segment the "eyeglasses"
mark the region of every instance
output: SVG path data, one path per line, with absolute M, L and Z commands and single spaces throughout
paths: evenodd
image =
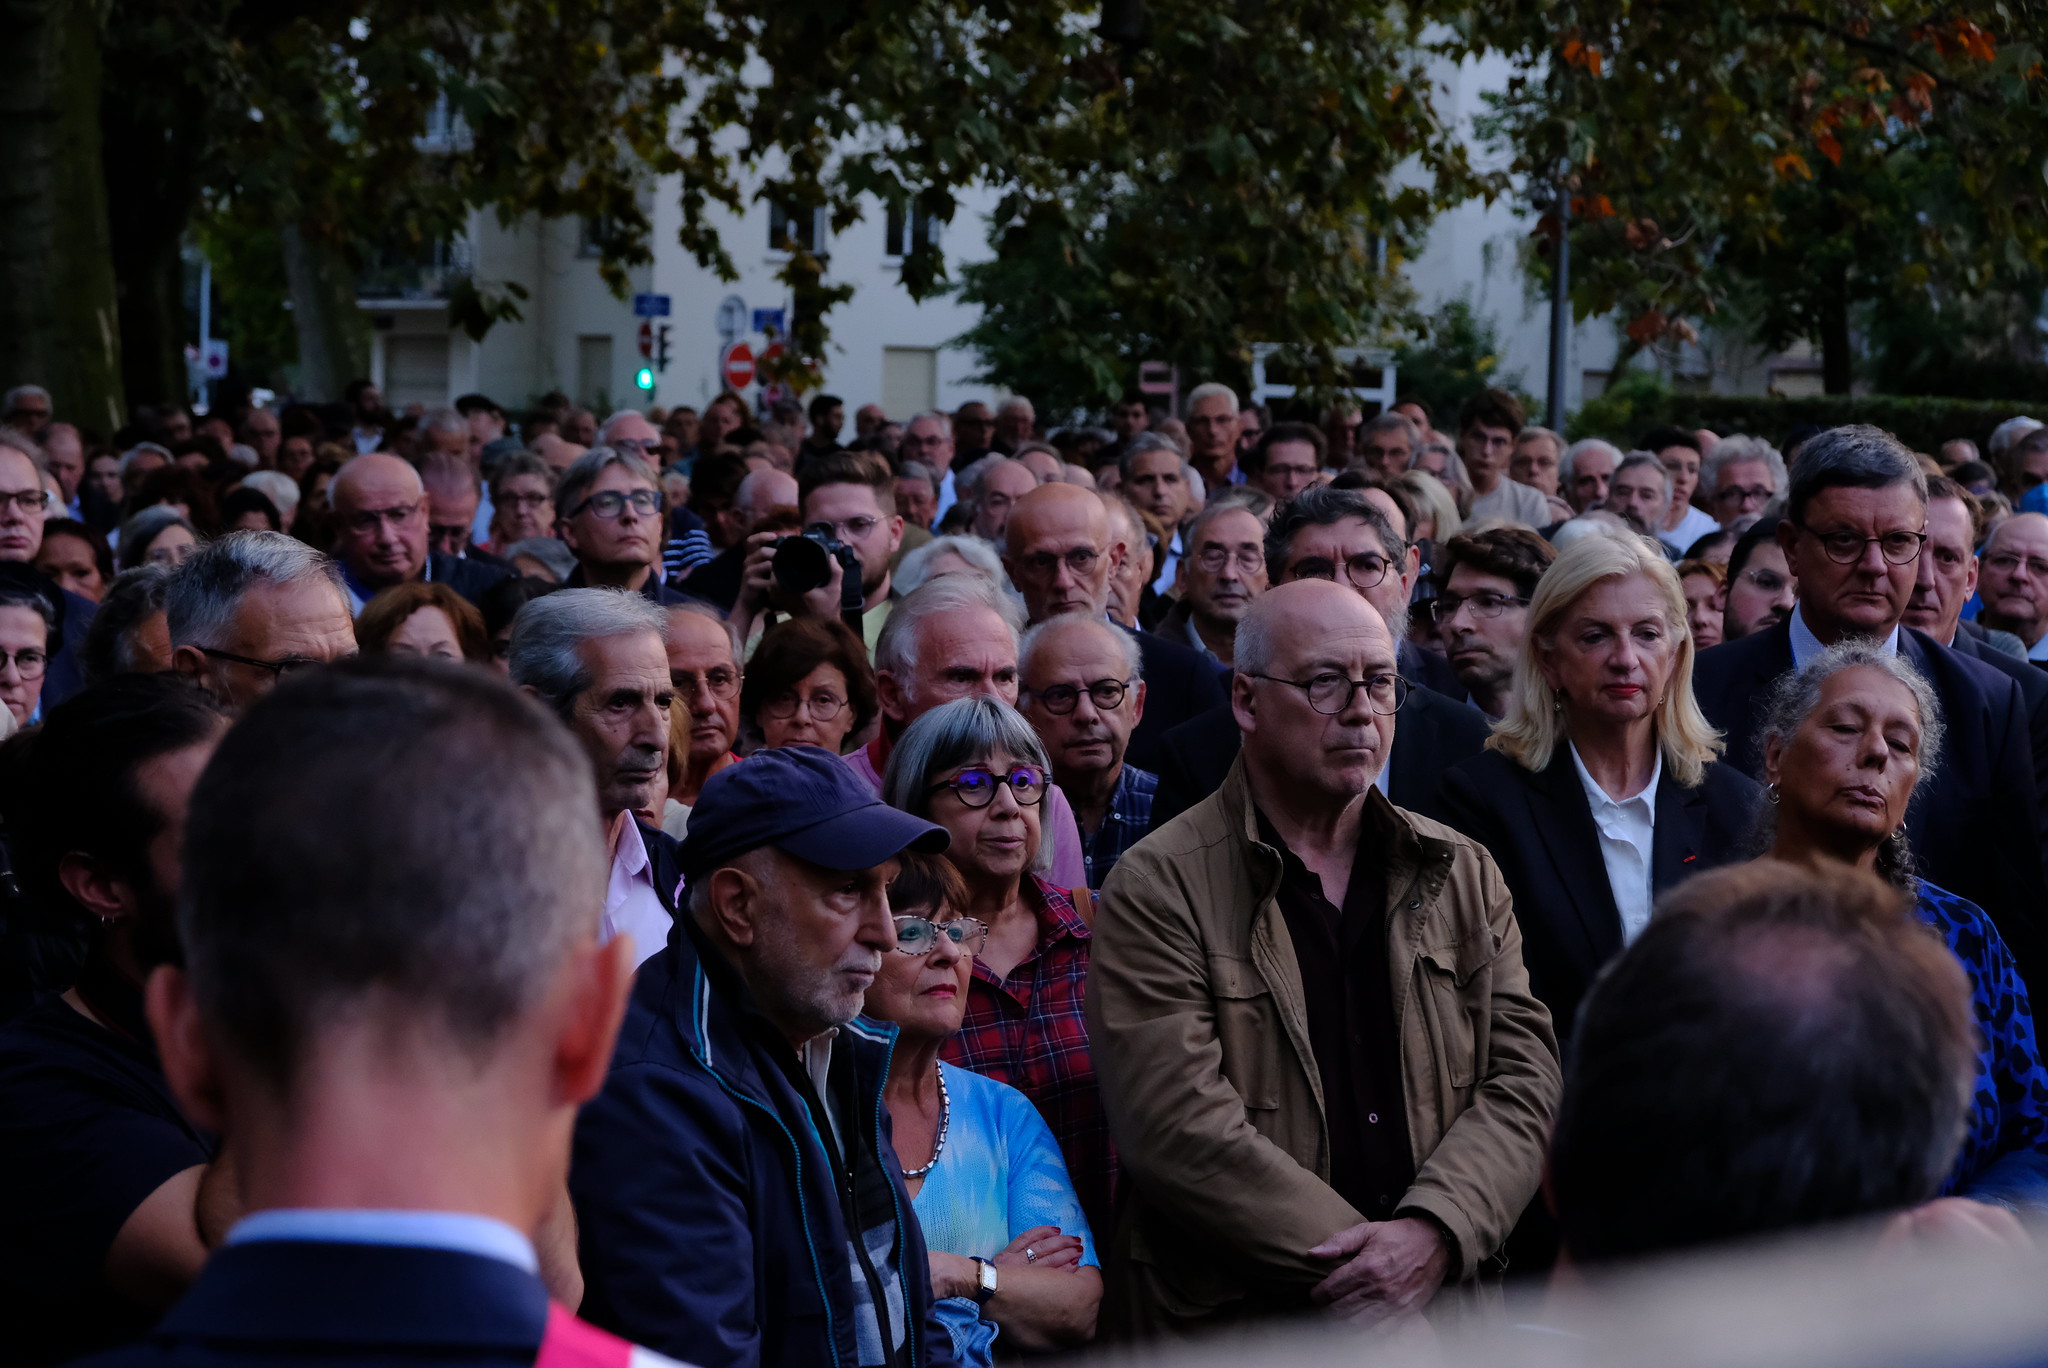
M 537 508 L 552 502 L 552 496 L 544 493 L 505 493 L 496 499 L 496 506 L 508 508 Z
M 965 768 L 952 778 L 927 786 L 927 795 L 943 789 L 950 789 L 964 806 L 976 809 L 989 806 L 999 789 L 1007 785 L 1019 806 L 1034 806 L 1043 799 L 1046 787 L 1046 772 L 1034 766 L 1016 765 L 1000 776 L 984 766 Z
M 11 503 L 21 514 L 32 516 L 39 513 L 46 513 L 49 507 L 50 499 L 49 491 L 39 488 L 16 491 L 0 491 L 0 512 Z
M 1739 502 L 1746 506 L 1752 504 L 1761 505 L 1773 497 L 1776 491 L 1772 486 L 1738 486 L 1733 485 L 1720 488 L 1713 495 L 1715 501 L 1720 503 Z
M 712 668 L 700 676 L 694 671 L 672 670 L 670 676 L 672 685 L 677 694 L 683 697 L 693 697 L 702 689 L 707 689 L 713 698 L 723 701 L 735 697 L 741 682 L 740 672 L 730 668 L 721 666 Z
M 44 674 L 48 660 L 47 651 L 36 648 L 24 648 L 11 654 L 0 649 L 0 671 L 4 671 L 10 661 L 23 681 L 36 679 Z
M 761 705 L 764 714 L 777 720 L 792 719 L 801 708 L 807 708 L 811 719 L 821 722 L 829 721 L 837 715 L 845 705 L 845 701 L 829 690 L 820 690 L 802 698 L 793 690 L 787 690 L 769 699 Z
M 1030 692 L 1030 697 L 1056 716 L 1072 714 L 1084 690 L 1073 685 L 1061 684 Z M 1085 692 L 1098 711 L 1113 711 L 1120 706 L 1130 687 L 1129 681 L 1111 678 L 1105 678 L 1088 683 Z
M 356 511 L 341 515 L 339 520 L 345 530 L 361 535 L 374 534 L 382 523 L 388 523 L 395 529 L 401 527 L 410 522 L 423 506 L 421 501 L 382 509 Z
M 958 917 L 940 921 L 914 916 L 897 916 L 893 918 L 897 936 L 896 951 L 910 955 L 926 955 L 937 947 L 941 936 L 971 954 L 978 954 L 985 948 L 989 931 L 985 923 L 973 917 Z
M 2036 557 L 2024 557 L 2014 552 L 2002 551 L 1984 558 L 1984 565 L 2008 577 L 2019 574 L 2023 569 L 2033 578 L 2048 580 L 2048 562 Z
M 279 679 L 328 664 L 325 660 L 309 657 L 295 656 L 269 661 L 245 656 L 214 648 L 200 647 L 202 653 L 213 658 L 225 660 L 256 669 L 268 671 L 274 678 Z
M 1207 573 L 1221 573 L 1232 561 L 1245 575 L 1253 575 L 1264 569 L 1265 563 L 1263 547 L 1244 545 L 1234 548 L 1220 544 L 1212 543 L 1202 547 L 1195 558 L 1197 565 Z M 1268 466 L 1269 472 L 1277 468 Z
M 639 489 L 629 492 L 612 490 L 592 494 L 570 516 L 579 516 L 587 510 L 602 520 L 618 519 L 629 502 L 635 513 L 650 517 L 659 511 L 661 497 L 658 491 L 650 489 Z
M 1926 533 L 1900 530 L 1892 530 L 1869 538 L 1850 530 L 1839 530 L 1822 533 L 1803 523 L 1798 523 L 1799 527 L 1820 542 L 1827 557 L 1838 564 L 1852 564 L 1862 559 L 1866 548 L 1873 544 L 1878 545 L 1885 561 L 1895 565 L 1905 565 L 1917 559 L 1926 540 Z
M 1091 573 L 1103 553 L 1091 547 L 1079 546 L 1057 555 L 1050 553 L 1037 553 L 1020 558 L 1018 568 L 1021 573 L 1037 582 L 1051 578 L 1062 564 L 1077 577 L 1086 577 Z
M 835 522 L 821 521 L 809 524 L 806 530 L 813 533 L 823 533 L 841 541 L 864 541 L 876 528 L 880 519 L 863 515 Z
M 1745 569 L 1737 578 L 1747 581 L 1766 594 L 1775 594 L 1788 588 L 1790 583 L 1789 578 L 1772 570 L 1760 569 Z
M 1254 673 L 1250 677 L 1287 685 L 1304 691 L 1312 709 L 1321 714 L 1333 716 L 1346 711 L 1359 688 L 1365 690 L 1371 711 L 1381 715 L 1391 715 L 1399 710 L 1409 692 L 1408 682 L 1397 674 L 1377 674 L 1361 680 L 1352 680 L 1333 670 L 1317 674 L 1305 682 Z
M 1363 589 L 1375 587 L 1383 581 L 1392 563 L 1381 556 L 1367 552 L 1348 557 L 1341 563 L 1343 578 L 1355 588 Z M 1294 580 L 1313 579 L 1335 582 L 1339 573 L 1339 563 L 1325 557 L 1311 556 L 1296 562 L 1289 573 Z
M 1440 624 L 1447 623 L 1463 608 L 1469 605 L 1474 616 L 1487 619 L 1498 618 L 1512 606 L 1526 607 L 1530 601 L 1527 597 L 1512 597 L 1489 591 L 1482 591 L 1468 596 L 1441 594 L 1431 601 L 1431 610 L 1435 621 Z
M 429 524 L 429 541 L 440 548 L 459 551 L 466 547 L 470 537 L 471 525 L 467 523 L 455 524 Z

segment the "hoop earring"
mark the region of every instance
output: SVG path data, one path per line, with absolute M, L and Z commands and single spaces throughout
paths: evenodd
M 1780 794 L 1778 785 L 1775 783 L 1771 783 L 1766 786 L 1766 795 L 1769 802 L 1774 805 L 1780 803 Z

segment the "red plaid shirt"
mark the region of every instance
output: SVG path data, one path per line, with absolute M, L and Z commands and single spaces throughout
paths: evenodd
M 1038 1108 L 1058 1142 L 1083 1209 L 1099 1243 L 1107 1239 L 1117 1161 L 1099 1097 L 1082 1009 L 1093 936 L 1068 893 L 1033 875 L 1040 903 L 1040 937 L 1034 950 L 1005 979 L 996 977 L 979 958 L 975 961 L 964 1023 L 943 1052 L 947 1061 L 1015 1087 Z

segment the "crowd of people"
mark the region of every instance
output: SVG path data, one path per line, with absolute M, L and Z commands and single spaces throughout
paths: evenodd
M 2048 977 L 2048 426 L 2026 417 L 1923 455 L 1873 427 L 1568 442 L 1491 388 L 1445 416 L 1410 398 L 1381 413 L 1266 414 L 1209 382 L 1172 414 L 1133 392 L 1096 428 L 1040 433 L 1026 399 L 898 418 L 827 395 L 757 413 L 741 399 L 599 418 L 554 395 L 516 425 L 486 396 L 402 417 L 360 382 L 343 405 L 145 414 L 104 441 L 67 423 L 33 385 L 6 394 L 0 428 L 0 1293 L 23 1364 L 357 1361 L 429 1348 L 479 1361 L 907 1368 L 1152 1343 L 1304 1315 L 1407 1330 L 1483 1302 L 1509 1276 L 1593 1277 L 1622 1261 L 1834 1221 L 1883 1217 L 1889 1237 L 2020 1246 L 2048 1202 L 2048 1084 L 2027 987 Z

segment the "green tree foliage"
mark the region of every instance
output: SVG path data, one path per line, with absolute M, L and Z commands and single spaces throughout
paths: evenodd
M 1989 294 L 2048 263 L 2043 166 L 2044 97 L 2039 7 L 1982 0 L 1932 9 L 1898 0 L 1756 0 L 1646 10 L 1628 0 L 1508 0 L 1467 36 L 1472 46 L 1502 46 L 1519 66 L 1486 127 L 1514 151 L 1514 167 L 1538 194 L 1561 182 L 1572 214 L 1572 301 L 1579 317 L 1619 310 L 1633 346 L 1684 338 L 1731 305 L 1753 341 L 1775 349 L 1800 336 L 1820 343 L 1828 389 L 1846 392 L 1853 377 L 1851 321 L 1859 307 Z M 1538 231 L 1554 235 L 1554 215 Z
M 1400 393 L 1419 396 L 1447 429 L 1461 406 L 1484 386 L 1500 386 L 1518 394 L 1533 415 L 1536 406 L 1520 391 L 1519 376 L 1505 377 L 1499 374 L 1500 357 L 1497 333 L 1491 321 L 1476 312 L 1467 298 L 1447 301 L 1434 315 L 1419 320 L 1416 339 L 1403 342 L 1393 353 Z

